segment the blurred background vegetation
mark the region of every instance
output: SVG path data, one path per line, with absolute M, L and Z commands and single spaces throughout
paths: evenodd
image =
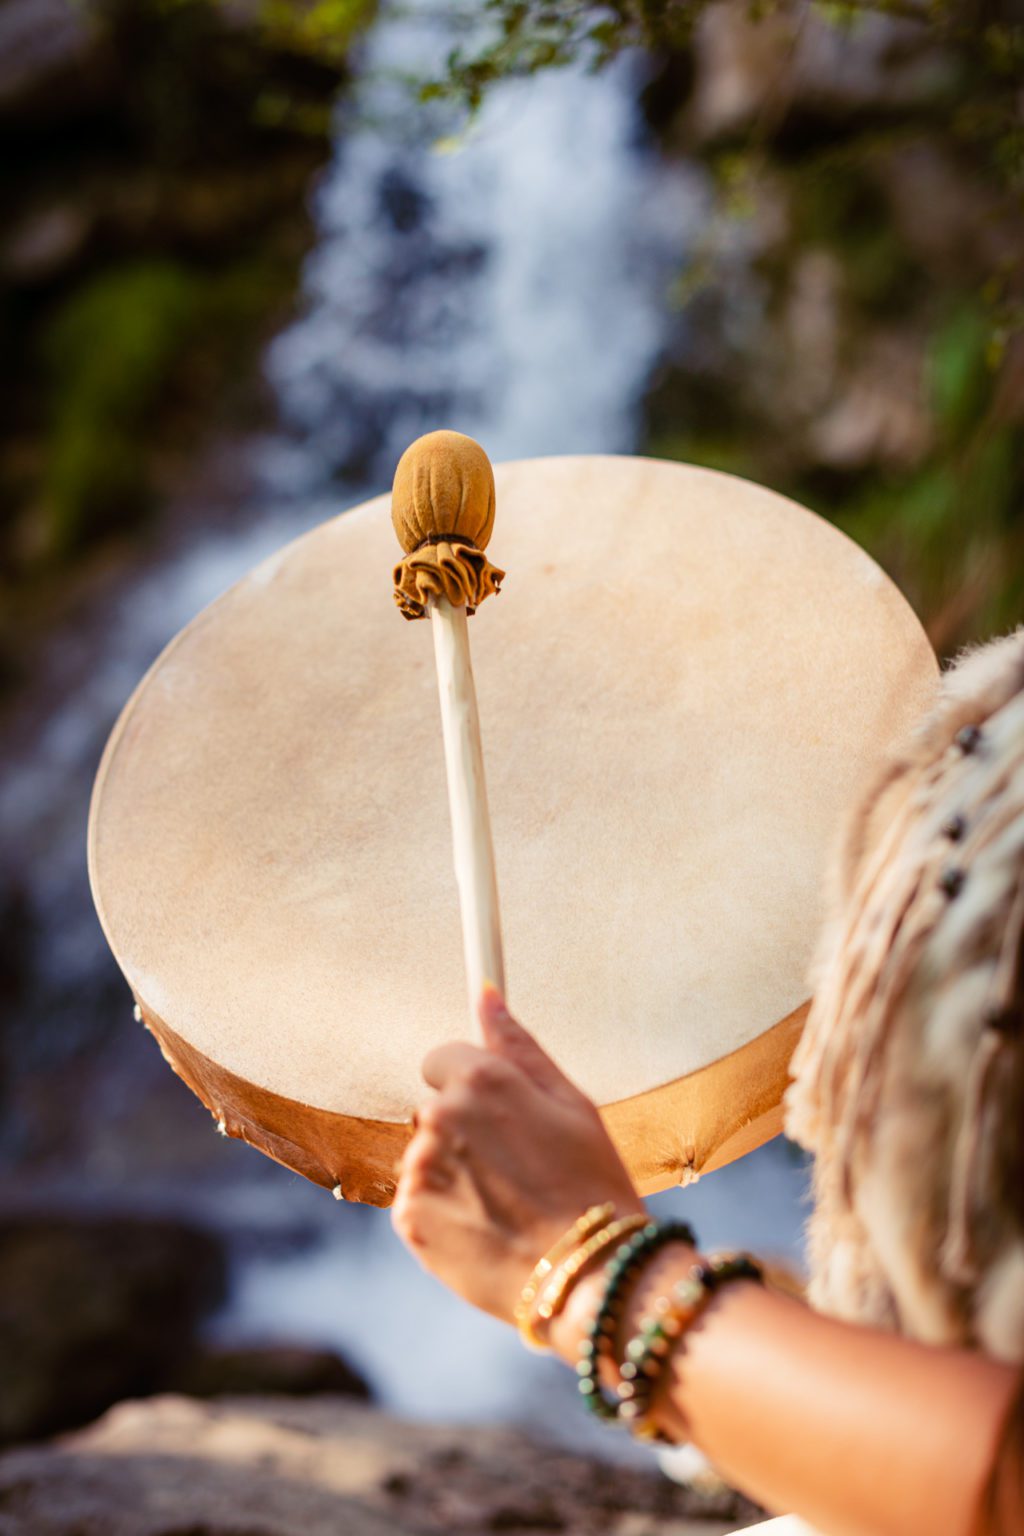
M 465 8 L 465 39 L 438 74 L 408 80 L 419 100 L 445 99 L 472 116 L 496 80 L 580 62 L 599 70 L 625 50 L 642 50 L 650 61 L 643 107 L 665 153 L 697 158 L 714 176 L 718 202 L 695 257 L 682 255 L 662 361 L 646 401 L 644 449 L 733 470 L 786 491 L 833 518 L 881 559 L 914 600 L 942 651 L 1011 624 L 1024 616 L 1022 273 L 1024 27 L 1016 0 L 879 0 L 879 5 L 727 0 L 492 0 Z M 0 636 L 8 675 L 18 668 L 19 634 L 48 610 L 68 571 L 141 527 L 209 419 L 247 421 L 260 412 L 259 348 L 286 315 L 309 232 L 303 193 L 327 151 L 332 96 L 345 81 L 348 53 L 373 14 L 372 0 L 86 0 L 78 7 L 0 0 L 0 42 L 13 49 L 0 76 L 0 150 L 5 164 L 0 319 L 5 359 L 0 446 L 0 573 L 7 615 Z M 17 22 L 28 13 L 53 16 L 49 37 Z
M 312 236 L 305 198 L 313 175 L 327 157 L 333 100 L 346 78 L 345 53 L 371 11 L 365 0 L 295 7 L 284 3 L 220 6 L 209 0 L 0 0 L 0 338 L 6 363 L 0 390 L 0 677 L 14 682 L 28 640 L 61 611 L 71 577 L 123 540 L 137 540 L 213 419 L 223 427 L 255 419 L 261 410 L 260 348 L 288 316 L 300 262 Z

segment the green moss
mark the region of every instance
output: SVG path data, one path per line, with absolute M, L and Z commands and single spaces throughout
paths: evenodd
M 928 367 L 931 396 L 938 423 L 946 436 L 960 442 L 988 410 L 993 375 L 988 360 L 992 321 L 978 301 L 967 300 L 946 317 L 933 335 Z
M 225 393 L 234 377 L 248 377 L 253 354 L 291 290 L 291 263 L 272 254 L 216 271 L 170 260 L 136 263 L 103 272 L 77 289 L 53 316 L 42 337 L 43 367 L 50 381 L 50 408 L 41 502 L 43 525 L 37 543 L 47 559 L 62 561 L 114 528 L 134 526 L 146 515 L 151 499 L 154 454 L 166 440 L 180 441 L 182 421 L 200 417 L 211 397 Z M 167 434 L 167 417 L 176 414 Z
M 96 532 L 137 517 L 148 497 L 148 474 L 145 436 L 174 372 L 193 335 L 199 312 L 199 283 L 185 268 L 168 262 L 152 262 L 106 271 L 75 292 L 51 319 L 42 341 L 45 366 L 52 381 L 52 412 L 43 488 L 44 544 L 48 554 L 60 558 L 74 552 Z
M 678 433 L 652 438 L 644 446 L 644 452 L 654 457 L 675 460 L 748 478 L 757 478 L 759 466 L 756 450 L 740 430 L 731 436 L 707 437 L 697 434 Z
M 311 0 L 303 6 L 295 6 L 291 0 L 261 0 L 257 13 L 259 20 L 272 41 L 340 63 L 344 61 L 353 41 L 372 19 L 376 10 L 377 0 Z

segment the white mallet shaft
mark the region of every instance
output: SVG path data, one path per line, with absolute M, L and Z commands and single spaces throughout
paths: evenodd
M 505 982 L 497 881 L 487 798 L 478 710 L 470 656 L 466 607 L 454 606 L 443 597 L 429 601 L 443 732 L 455 872 L 459 896 L 470 1013 L 473 1024 L 477 1026 L 477 1004 L 484 981 L 489 981 L 505 995 Z

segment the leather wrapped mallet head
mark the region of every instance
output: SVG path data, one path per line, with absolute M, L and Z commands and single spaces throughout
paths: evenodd
M 484 553 L 491 537 L 495 513 L 494 473 L 486 453 L 472 438 L 453 431 L 437 431 L 419 438 L 405 451 L 396 470 L 392 495 L 392 520 L 400 545 L 407 554 L 394 568 L 395 601 L 408 619 L 424 618 L 429 599 L 443 596 L 454 606 L 464 606 L 470 615 L 488 595 L 498 591 L 505 572 L 491 565 Z

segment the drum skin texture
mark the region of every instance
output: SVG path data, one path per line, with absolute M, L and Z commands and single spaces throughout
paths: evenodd
M 780 1100 L 807 1003 L 807 970 L 821 916 L 823 871 L 845 810 L 866 778 L 933 701 L 938 670 L 928 640 L 902 595 L 867 555 L 823 520 L 770 491 L 716 472 L 644 459 L 589 456 L 498 465 L 493 554 L 507 573 L 504 586 L 469 622 L 501 896 L 510 1007 L 601 1108 L 634 1178 L 645 1192 L 688 1180 L 749 1150 L 781 1128 Z M 125 707 L 101 762 L 90 815 L 89 860 L 94 897 L 109 943 L 166 1058 L 228 1132 L 348 1199 L 388 1205 L 421 1084 L 419 1064 L 431 1046 L 474 1033 L 467 1015 L 430 626 L 404 623 L 391 598 L 397 547 L 386 495 L 325 523 L 271 557 L 199 615 L 163 652 Z

